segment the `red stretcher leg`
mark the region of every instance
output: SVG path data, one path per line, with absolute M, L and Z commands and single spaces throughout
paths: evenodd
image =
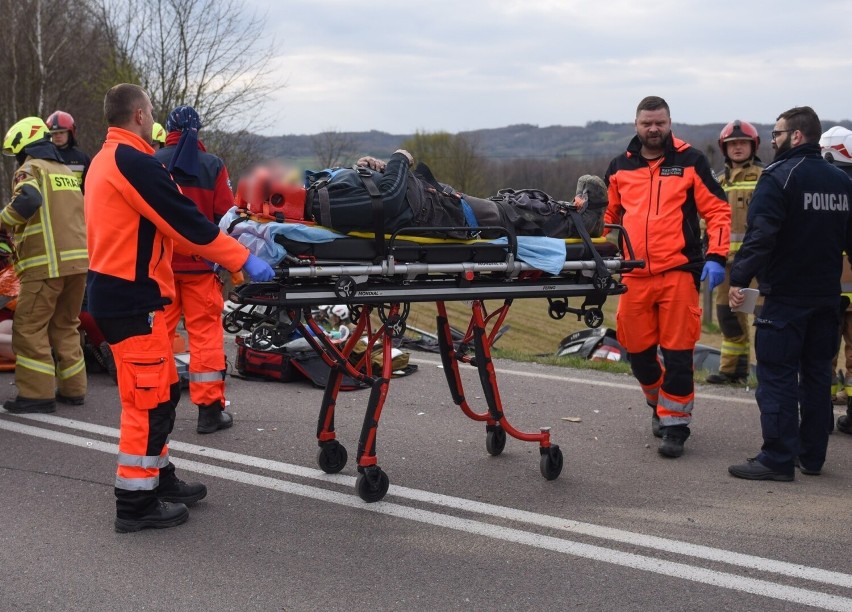
M 475 412 L 466 401 L 458 364 L 464 358 L 456 353 L 448 318 L 445 303 L 441 301 L 436 302 L 438 313 L 437 318 L 437 332 L 439 349 L 444 371 L 453 401 L 462 411 L 466 416 L 476 421 L 487 421 L 491 419 L 489 412 L 479 413 Z
M 377 465 L 376 445 L 377 431 L 382 409 L 386 399 L 392 372 L 392 343 L 391 330 L 399 319 L 399 303 L 392 303 L 382 328 L 377 331 L 377 338 L 369 338 L 368 347 L 365 357 L 371 363 L 371 349 L 376 339 L 381 339 L 382 347 L 382 369 L 381 376 L 374 379 L 359 441 L 357 458 L 359 475 L 356 481 L 356 493 L 365 501 L 369 503 L 379 501 L 385 496 L 389 487 L 389 479 L 385 472 Z
M 477 369 L 490 416 L 486 429 L 486 447 L 489 453 L 496 456 L 502 452 L 506 433 L 519 440 L 540 443 L 540 469 L 543 476 L 549 480 L 557 478 L 561 472 L 563 465 L 563 456 L 558 446 L 550 443 L 550 428 L 544 427 L 537 433 L 526 433 L 515 428 L 505 416 L 497 382 L 496 374 L 491 356 L 491 344 L 493 335 L 507 315 L 511 302 L 507 300 L 501 308 L 489 317 L 481 300 L 475 300 L 472 305 L 472 315 L 471 324 Z M 487 333 L 487 322 L 496 317 L 498 322 L 493 326 L 491 335 Z
M 351 367 L 347 358 L 354 347 L 369 318 L 369 312 L 362 313 L 362 317 L 348 342 L 340 349 L 328 340 L 319 324 L 315 321 L 309 309 L 305 309 L 303 314 L 306 324 L 302 323 L 297 312 L 291 310 L 288 314 L 308 343 L 331 369 L 328 382 L 325 389 L 318 419 L 317 432 L 318 447 L 317 461 L 320 468 L 327 473 L 338 473 L 345 467 L 348 457 L 347 449 L 336 439 L 334 420 L 337 399 L 344 375 L 349 374 L 361 379 L 362 374 L 349 371 Z

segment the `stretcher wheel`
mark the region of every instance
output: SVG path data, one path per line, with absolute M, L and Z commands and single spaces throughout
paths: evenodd
M 504 429 L 498 425 L 493 426 L 487 426 L 486 443 L 486 448 L 488 453 L 493 456 L 497 456 L 501 454 L 505 447 L 507 437 Z
M 223 322 L 223 327 L 225 331 L 231 334 L 234 334 L 238 333 L 242 330 L 242 326 L 237 322 L 237 311 L 231 311 L 224 317 Z
M 356 480 L 356 491 L 360 498 L 367 503 L 371 503 L 379 501 L 385 496 L 389 488 L 389 477 L 377 466 L 366 467 Z
M 340 472 L 346 464 L 348 458 L 348 454 L 345 447 L 336 440 L 333 440 L 322 443 L 317 456 L 317 461 L 319 466 L 325 473 L 332 474 Z
M 541 454 L 540 465 L 540 470 L 543 477 L 548 480 L 555 480 L 560 474 L 563 467 L 563 455 L 558 445 L 552 445 L 549 447 L 540 449 Z
M 548 313 L 551 318 L 555 320 L 560 320 L 566 316 L 567 312 L 567 301 L 550 301 L 548 309 Z
M 606 288 L 609 284 L 611 277 L 605 276 L 607 277 L 601 277 L 596 275 L 592 280 L 593 287 L 597 290 L 602 290 Z
M 586 310 L 584 314 L 584 321 L 586 325 L 590 328 L 596 328 L 600 326 L 604 319 L 603 311 L 599 308 L 591 308 Z
M 262 324 L 253 329 L 251 336 L 252 348 L 259 350 L 268 350 L 275 344 L 278 335 L 275 326 L 267 324 Z
M 334 291 L 336 296 L 340 299 L 347 299 L 353 296 L 355 293 L 357 285 L 354 279 L 350 276 L 341 276 L 336 282 Z

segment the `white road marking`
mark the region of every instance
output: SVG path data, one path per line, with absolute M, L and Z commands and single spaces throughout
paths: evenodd
M 502 368 L 494 368 L 497 373 L 503 375 L 510 375 L 531 378 L 537 378 L 575 384 L 581 384 L 611 388 L 616 388 L 641 392 L 637 381 L 631 384 L 571 377 Z M 708 399 L 720 401 L 756 405 L 756 401 L 753 397 L 745 398 L 696 393 L 695 398 Z M 441 361 L 425 359 L 411 356 L 411 363 L 439 366 L 443 365 Z
M 834 610 L 852 610 L 852 599 L 766 581 L 586 544 L 404 506 L 385 501 L 369 505 L 354 496 L 184 459 L 172 457 L 174 463 L 184 469 L 221 478 L 420 522 L 614 564 L 774 598 Z M 852 575 L 836 572 L 620 530 L 403 487 L 391 486 L 389 495 L 488 516 L 580 534 L 674 553 L 848 588 L 852 588 Z M 170 450 L 297 476 L 353 486 L 355 480 L 352 476 L 326 474 L 318 470 L 172 440 Z M 117 453 L 117 445 L 1 419 L 0 428 L 102 452 Z M 117 438 L 117 429 L 49 415 L 28 415 L 28 419 Z

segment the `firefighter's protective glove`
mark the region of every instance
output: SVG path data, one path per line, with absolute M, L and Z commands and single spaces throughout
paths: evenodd
M 714 261 L 706 261 L 700 279 L 702 281 L 709 278 L 709 289 L 711 291 L 725 280 L 725 267 Z
M 248 274 L 252 281 L 263 282 L 272 280 L 274 278 L 275 274 L 271 266 L 264 260 L 250 253 L 249 256 L 242 269 Z

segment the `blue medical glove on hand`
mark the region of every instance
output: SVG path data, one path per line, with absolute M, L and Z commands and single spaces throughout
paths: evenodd
M 725 267 L 714 261 L 707 260 L 704 266 L 700 279 L 702 281 L 709 278 L 709 288 L 711 291 L 725 280 Z
M 249 256 L 243 268 L 250 278 L 254 281 L 264 282 L 272 280 L 274 278 L 275 274 L 271 266 L 264 260 L 250 253 Z

